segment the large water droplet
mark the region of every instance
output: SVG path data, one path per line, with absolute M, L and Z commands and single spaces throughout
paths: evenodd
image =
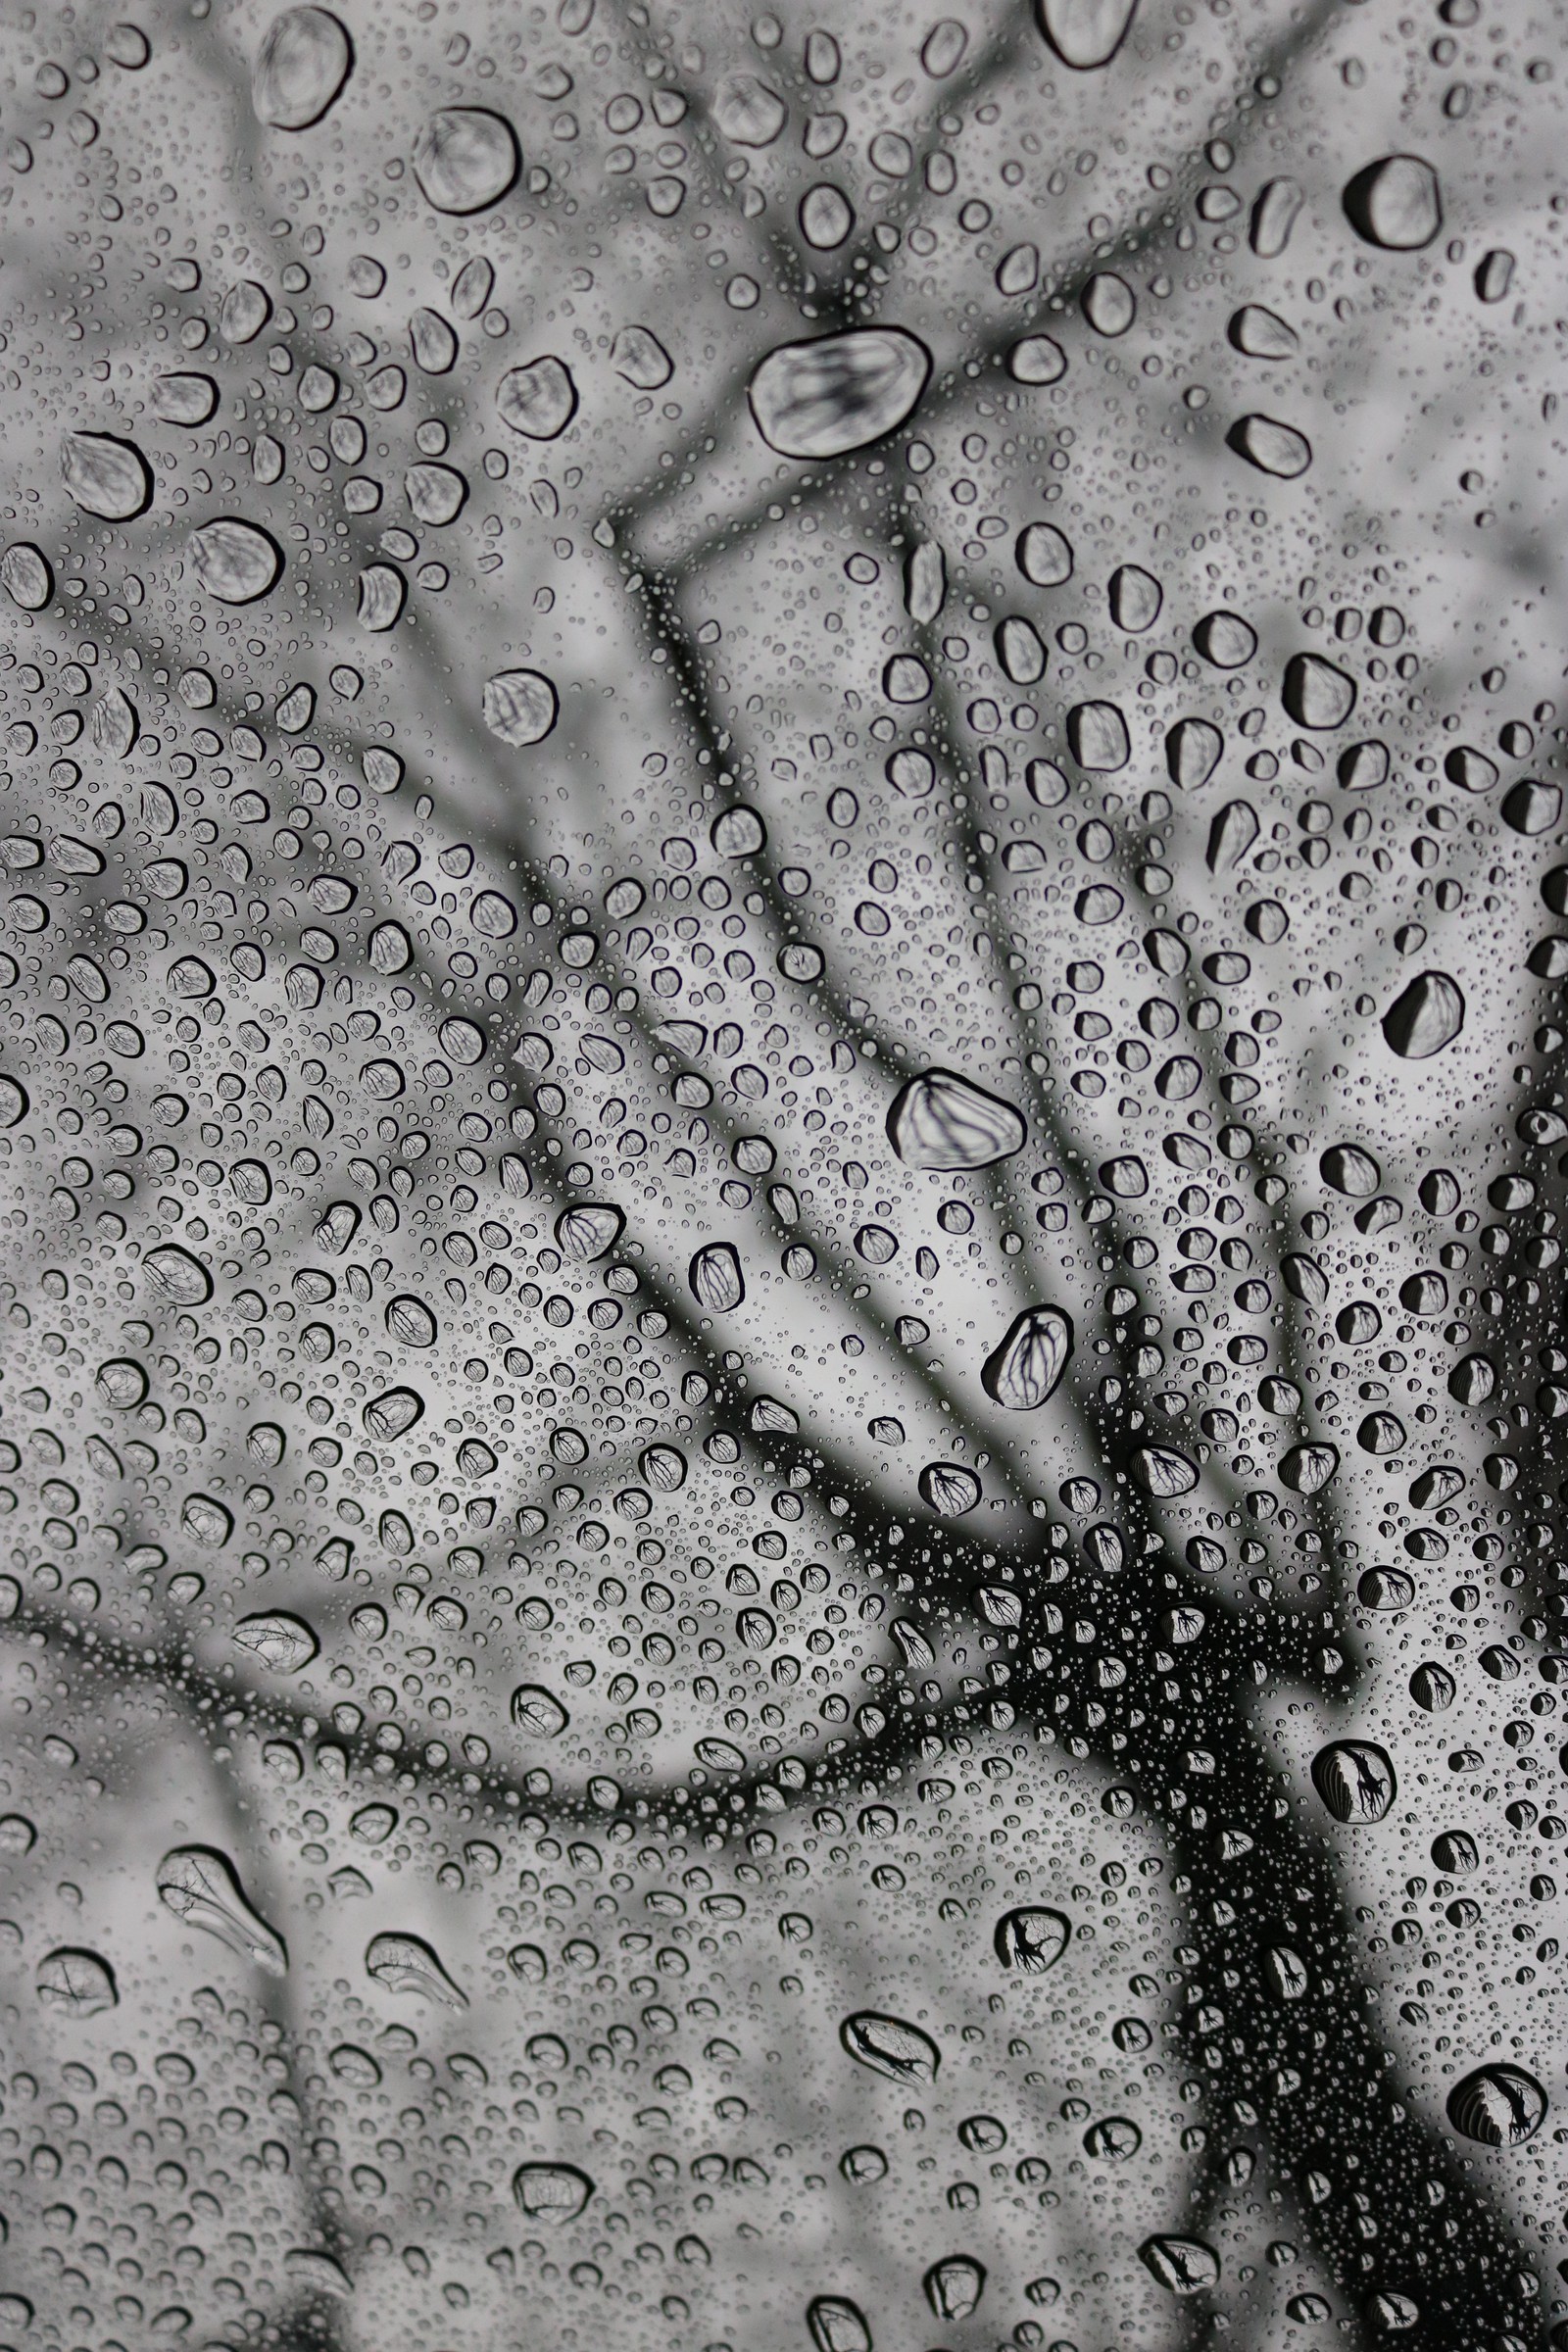
M 962 2320 L 973 2314 L 983 2296 L 987 2276 L 985 2266 L 971 2257 L 956 2255 L 945 2258 L 932 2265 L 923 2276 L 922 2285 L 928 2304 L 938 2319 Z
M 1120 46 L 1135 16 L 1138 0 L 1035 0 L 1041 30 L 1060 61 L 1078 72 L 1098 69 L 1109 63 Z
M 1482 2066 L 1461 2080 L 1450 2091 L 1445 2108 L 1450 2124 L 1464 2137 L 1492 2148 L 1518 2146 L 1533 2138 L 1545 2117 L 1549 2105 L 1542 2084 L 1524 2069 L 1506 2062 Z
M 1135 1449 L 1129 1458 L 1129 1471 L 1137 1483 L 1155 1499 L 1173 1499 L 1191 1492 L 1198 1482 L 1199 1473 L 1195 1464 L 1180 1449 L 1167 1446 L 1145 1446 Z
M 471 215 L 495 204 L 512 188 L 520 168 L 520 156 L 514 128 L 504 117 L 490 110 L 477 108 L 448 108 L 432 113 L 415 141 L 412 160 L 416 177 L 424 196 L 437 211 L 454 216 Z
M 789 112 L 778 94 L 754 74 L 739 71 L 726 76 L 715 91 L 712 103 L 713 120 L 723 136 L 734 144 L 758 150 L 771 144 L 784 128 Z
M 921 1498 L 931 1510 L 941 1517 L 954 1518 L 962 1516 L 976 1507 L 981 1499 L 982 1490 L 979 1478 L 964 1465 L 954 1462 L 934 1462 L 925 1466 L 918 1475 L 917 1486 Z
M 748 399 L 757 427 L 770 447 L 789 459 L 828 459 L 866 447 L 899 427 L 915 408 L 930 373 L 931 358 L 923 343 L 901 328 L 858 328 L 776 348 L 757 368 L 748 387 Z
M 535 1738 L 547 1739 L 557 1737 L 566 1728 L 569 1721 L 567 1710 L 550 1691 L 538 1685 L 522 1685 L 514 1690 L 511 1701 L 512 1720 L 516 1727 Z
M 1007 357 L 1008 372 L 1016 382 L 1030 386 L 1043 387 L 1055 383 L 1066 372 L 1067 358 L 1059 343 L 1048 335 L 1038 334 L 1022 338 L 1010 347 Z
M 242 346 L 255 339 L 271 316 L 271 301 L 265 288 L 255 280 L 243 279 L 236 282 L 223 299 L 219 316 L 219 332 L 223 341 L 232 346 Z
M 982 1368 L 982 1384 L 993 1400 L 1010 1410 L 1033 1410 L 1044 1404 L 1058 1386 L 1072 1351 L 1074 1336 L 1072 1318 L 1063 1310 L 1051 1305 L 1022 1309 Z
M 633 324 L 620 328 L 611 348 L 611 365 L 623 380 L 644 391 L 660 389 L 673 374 L 673 363 L 663 345 L 650 328 Z
M 88 2018 L 118 2007 L 119 1995 L 113 1969 L 97 1954 L 81 1948 L 63 1947 L 47 1955 L 38 1965 L 34 1980 L 35 1993 L 48 2009 L 76 2018 Z
M 138 447 L 129 440 L 97 431 L 76 431 L 67 434 L 61 456 L 62 478 L 69 494 L 82 510 L 107 520 L 123 521 L 137 516 L 150 506 L 153 494 L 152 471 Z
M 1236 421 L 1227 435 L 1228 446 L 1258 469 L 1282 479 L 1293 479 L 1303 473 L 1311 464 L 1312 450 L 1307 437 L 1292 426 L 1262 415 L 1249 415 Z
M 1255 200 L 1250 222 L 1250 240 L 1255 254 L 1264 259 L 1278 258 L 1286 249 L 1296 220 L 1304 202 L 1304 192 L 1296 179 L 1281 175 L 1267 182 Z
M 1423 1059 L 1435 1054 L 1460 1035 L 1465 1019 L 1465 999 L 1457 983 L 1446 973 L 1430 970 L 1412 979 L 1389 1007 L 1380 1026 L 1391 1051 L 1405 1059 Z
M 860 2308 L 848 2298 L 835 2295 L 819 2295 L 808 2307 L 807 2322 L 815 2352 L 872 2352 L 873 2340 L 869 2327 Z
M 301 1619 L 285 1611 L 270 1611 L 241 1618 L 234 1626 L 232 1638 L 235 1646 L 273 1671 L 284 1673 L 300 1672 L 318 1652 L 319 1644 L 312 1629 Z
M 481 698 L 482 716 L 490 732 L 514 748 L 524 748 L 545 739 L 555 727 L 559 710 L 559 700 L 553 683 L 541 673 L 528 668 L 499 672 L 486 681 Z
M 1360 1740 L 1339 1740 L 1322 1747 L 1312 1761 L 1311 1776 L 1320 1798 L 1337 1821 L 1347 1824 L 1370 1824 L 1383 1820 L 1395 1802 L 1397 1787 L 1394 1765 L 1386 1750 L 1375 1742 Z
M 1158 2283 L 1180 2296 L 1204 2292 L 1218 2284 L 1221 2273 L 1220 2257 L 1205 2241 L 1161 2232 L 1145 2239 L 1138 2249 L 1139 2257 Z
M 258 118 L 271 126 L 296 132 L 311 126 L 324 116 L 343 88 L 353 65 L 353 48 L 348 32 L 336 17 L 318 6 L 304 6 L 286 11 L 271 23 L 258 50 L 252 76 L 253 105 Z
M 578 407 L 578 396 L 573 376 L 564 363 L 554 355 L 547 355 L 507 371 L 497 391 L 497 409 L 505 424 L 524 437 L 542 441 L 557 438 L 570 421 Z
M 688 1282 L 693 1297 L 706 1313 L 725 1313 L 737 1308 L 745 1299 L 745 1283 L 738 1254 L 732 1245 L 721 1243 L 708 1245 L 698 1250 L 689 1261 Z
M 1210 722 L 1196 717 L 1177 721 L 1166 736 L 1166 767 L 1171 780 L 1183 789 L 1196 790 L 1208 780 L 1223 754 L 1224 738 L 1219 729 Z
M 1430 245 L 1442 230 L 1443 215 L 1438 177 L 1432 167 L 1419 157 L 1394 153 L 1365 166 L 1346 185 L 1343 201 L 1348 218 L 1362 239 L 1391 251 L 1412 251 Z
M 1291 659 L 1284 673 L 1281 697 L 1288 714 L 1300 726 L 1321 732 L 1342 726 L 1353 710 L 1357 697 L 1356 681 L 1333 663 L 1314 654 L 1298 654 Z
M 569 2164 L 531 2162 L 520 2165 L 513 2176 L 513 2192 L 515 2202 L 529 2218 L 567 2222 L 581 2213 L 595 2193 L 595 2183 L 586 2174 Z
M 896 2017 L 871 2011 L 852 2013 L 841 2023 L 840 2039 L 849 2055 L 868 2070 L 896 2082 L 933 2083 L 940 2068 L 940 2052 L 934 2039 L 917 2027 Z
M 949 1172 L 972 1171 L 991 1166 L 1022 1150 L 1027 1134 L 1025 1122 L 1013 1106 L 958 1073 L 938 1066 L 906 1083 L 887 1113 L 887 1133 L 893 1149 L 904 1165 L 918 1169 Z
M 469 2006 L 466 1995 L 448 1974 L 430 1944 L 412 1935 L 389 1933 L 374 1936 L 366 1949 L 366 1968 L 370 1978 L 395 1993 L 411 1993 L 448 2009 L 461 2010 Z
M 1059 1959 L 1066 1948 L 1071 1932 L 1069 1919 L 1053 1907 L 1025 1906 L 1008 1911 L 1000 1919 L 994 1932 L 994 1950 L 1003 1967 L 1032 1975 L 1044 1974 Z
M 1246 356 L 1272 362 L 1293 357 L 1298 347 L 1298 338 L 1293 328 L 1273 312 L 1261 306 L 1250 304 L 1238 309 L 1229 321 L 1227 335 L 1232 347 Z
M 1099 333 L 1114 339 L 1127 332 L 1134 322 L 1137 306 L 1133 290 L 1122 277 L 1114 272 L 1101 270 L 1087 280 L 1080 297 L 1080 307 L 1087 322 Z
M 288 1964 L 284 1943 L 249 1904 L 233 1867 L 224 1856 L 213 1848 L 191 1845 L 172 1849 L 157 1867 L 156 1884 L 161 1900 L 180 1921 L 205 1931 L 234 1952 L 272 1975 L 284 1976 Z
M 1036 521 L 1025 526 L 1016 543 L 1015 558 L 1020 571 L 1034 585 L 1045 587 L 1062 584 L 1072 576 L 1074 562 L 1071 543 L 1057 526 L 1045 521 Z
M 283 554 L 269 533 L 258 526 L 237 518 L 220 518 L 192 532 L 189 558 L 198 582 L 207 593 L 221 603 L 236 605 L 252 603 L 269 593 L 283 569 Z
M 53 571 L 42 552 L 28 542 L 16 542 L 8 546 L 0 560 L 0 581 L 14 604 L 24 611 L 38 611 L 47 605 L 53 592 Z
M 1076 705 L 1067 713 L 1068 745 L 1079 766 L 1092 773 L 1115 773 L 1127 765 L 1131 756 L 1131 744 L 1125 719 L 1119 707 L 1112 702 L 1097 701 Z
M 141 1261 L 148 1288 L 159 1301 L 187 1308 L 205 1303 L 213 1296 L 212 1278 L 203 1265 L 189 1252 L 176 1244 L 163 1244 L 147 1251 Z

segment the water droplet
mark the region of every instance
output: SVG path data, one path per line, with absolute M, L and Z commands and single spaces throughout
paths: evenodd
M 593 2180 L 576 2167 L 562 2163 L 531 2162 L 520 2165 L 513 2176 L 513 2194 L 518 2206 L 529 2218 L 550 2221 L 570 2221 L 582 2212 L 596 2192 Z
M 1344 190 L 1344 208 L 1354 229 L 1365 241 L 1392 251 L 1413 251 L 1431 244 L 1442 230 L 1443 217 L 1439 183 L 1435 170 L 1422 159 L 1406 154 L 1394 154 L 1367 165 L 1350 179 Z
M 967 50 L 968 34 L 966 26 L 957 20 L 948 19 L 937 22 L 927 34 L 920 50 L 921 67 L 931 79 L 945 79 L 956 70 Z
M 428 1942 L 411 1935 L 388 1933 L 375 1936 L 367 1947 L 365 1964 L 368 1976 L 394 1993 L 410 1993 L 454 2011 L 467 2009 L 467 1998 L 448 1974 Z
M 629 324 L 618 331 L 611 348 L 611 365 L 623 380 L 644 391 L 658 390 L 668 382 L 673 372 L 673 364 L 665 348 L 650 328 Z
M 412 159 L 415 175 L 424 196 L 437 211 L 452 216 L 468 216 L 495 205 L 511 190 L 522 164 L 515 135 L 509 121 L 489 109 L 450 108 L 432 113 L 415 140 Z
M 1068 743 L 1074 758 L 1080 766 L 1092 773 L 1115 773 L 1127 765 L 1131 756 L 1130 739 L 1123 713 L 1115 703 L 1100 701 L 1077 705 L 1067 712 Z
M 369 633 L 384 633 L 393 627 L 401 615 L 407 593 L 404 575 L 393 565 L 378 564 L 368 567 L 360 573 L 358 587 L 358 615 L 361 627 Z
M 53 571 L 42 552 L 28 542 L 13 542 L 0 558 L 0 582 L 13 602 L 22 610 L 30 612 L 43 610 L 53 594 Z
M 1248 415 L 1237 420 L 1227 435 L 1228 446 L 1261 471 L 1283 479 L 1295 479 L 1308 469 L 1313 456 L 1308 438 L 1294 427 L 1262 415 Z
M 1321 1800 L 1337 1821 L 1347 1824 L 1368 1824 L 1380 1821 L 1389 1813 L 1397 1792 L 1394 1766 L 1386 1750 L 1373 1741 L 1344 1740 L 1329 1743 L 1312 1759 L 1311 1776 Z
M 1266 182 L 1255 201 L 1250 222 L 1250 239 L 1253 252 L 1263 259 L 1277 259 L 1286 249 L 1297 219 L 1305 200 L 1304 191 L 1295 179 L 1283 175 Z
M 1087 280 L 1080 298 L 1080 307 L 1085 319 L 1096 332 L 1110 338 L 1119 337 L 1130 329 L 1136 318 L 1136 298 L 1132 289 L 1120 275 L 1102 270 L 1094 274 Z
M 1544 2089 L 1535 2078 L 1519 2066 L 1495 2062 L 1479 2068 L 1454 2084 L 1445 2105 L 1448 2121 L 1463 2137 L 1493 2148 L 1520 2146 L 1535 2136 L 1546 2115 L 1548 2104 Z
M 1022 1309 L 982 1368 L 982 1385 L 994 1401 L 1013 1411 L 1033 1410 L 1044 1404 L 1054 1393 L 1066 1368 L 1075 1342 L 1072 1318 L 1063 1310 L 1050 1305 Z
M 313 125 L 324 116 L 344 87 L 355 60 L 350 36 L 337 18 L 318 6 L 305 6 L 286 11 L 271 23 L 257 52 L 252 80 L 253 105 L 259 120 L 274 127 L 296 132 Z
M 485 683 L 482 698 L 482 716 L 489 731 L 514 748 L 524 748 L 547 738 L 556 724 L 560 704 L 554 685 L 544 675 L 528 668 L 499 672 Z
M 1028 1134 L 1023 1119 L 1011 1105 L 958 1073 L 935 1067 L 906 1083 L 887 1113 L 887 1135 L 894 1151 L 903 1164 L 917 1169 L 950 1172 L 973 1171 L 992 1166 L 1021 1150 Z
M 1055 383 L 1066 372 L 1067 358 L 1059 343 L 1049 335 L 1037 334 L 1021 338 L 1010 347 L 1007 356 L 1007 369 L 1014 381 L 1028 386 L 1043 387 Z
M 1381 1027 L 1390 1050 L 1404 1059 L 1430 1058 L 1457 1038 L 1465 1024 L 1465 999 L 1457 983 L 1446 973 L 1429 970 L 1410 981 L 1384 1014 Z
M 978 1477 L 964 1465 L 953 1462 L 935 1462 L 927 1465 L 920 1471 L 917 1486 L 922 1501 L 937 1515 L 948 1518 L 959 1517 L 974 1509 L 981 1499 L 982 1489 Z
M 271 301 L 265 288 L 255 280 L 241 279 L 227 292 L 220 309 L 219 330 L 221 340 L 232 346 L 244 346 L 257 337 L 271 316 Z
M 38 1965 L 34 1980 L 36 1995 L 48 2009 L 76 2018 L 88 2018 L 118 2007 L 119 1995 L 113 1969 L 99 1955 L 84 1949 L 65 1947 L 48 1954 Z
M 1163 601 L 1163 594 L 1159 582 L 1140 566 L 1124 564 L 1113 572 L 1108 586 L 1108 600 L 1113 626 L 1127 633 L 1142 633 L 1152 627 L 1159 616 Z
M 567 1726 L 569 1719 L 567 1711 L 552 1693 L 537 1685 L 522 1685 L 514 1690 L 511 1701 L 511 1715 L 514 1725 L 535 1738 L 548 1739 L 558 1737 Z
M 275 1611 L 242 1617 L 234 1626 L 232 1638 L 235 1646 L 274 1672 L 298 1673 L 318 1654 L 319 1644 L 312 1629 L 302 1619 L 287 1612 Z
M 1032 624 L 1023 616 L 1009 615 L 998 625 L 996 640 L 999 659 L 1009 682 L 1021 686 L 1033 685 L 1044 675 L 1047 665 L 1047 651 Z
M 1299 1445 L 1290 1448 L 1280 1457 L 1279 1478 L 1293 1493 L 1309 1496 L 1321 1492 L 1337 1474 L 1340 1462 L 1339 1449 L 1331 1444 L 1324 1442 Z
M 853 2013 L 840 2024 L 841 2044 L 852 2058 L 872 2072 L 899 2083 L 934 2083 L 942 2061 L 936 2042 L 917 2027 L 896 2017 L 870 2011 Z
M 847 241 L 855 226 L 855 211 L 841 190 L 831 183 L 820 183 L 807 191 L 800 201 L 798 217 L 801 233 L 807 244 L 818 251 L 834 251 Z
M 1277 362 L 1294 356 L 1298 347 L 1298 338 L 1293 328 L 1273 312 L 1259 305 L 1245 305 L 1232 316 L 1227 328 L 1227 336 L 1233 348 L 1249 357 L 1271 362 Z
M 1456 1692 L 1454 1678 L 1435 1660 L 1418 1665 L 1410 1677 L 1409 1686 L 1412 1699 L 1428 1713 L 1444 1712 L 1452 1705 Z M 1409 1596 L 1413 1598 L 1413 1586 Z
M 939 2319 L 963 2320 L 973 2313 L 983 2296 L 987 2275 L 985 2266 L 971 2257 L 955 2255 L 934 2263 L 924 2274 L 922 2287 L 931 2310 Z
M 233 605 L 248 604 L 265 596 L 273 587 L 283 568 L 283 557 L 274 540 L 261 527 L 236 518 L 221 518 L 193 531 L 189 544 L 191 566 L 201 587 L 218 601 Z
M 1250 662 L 1256 650 L 1257 634 L 1241 614 L 1221 610 L 1205 614 L 1193 628 L 1193 643 L 1203 659 L 1222 670 L 1238 669 Z
M 693 1297 L 706 1313 L 723 1313 L 731 1311 L 743 1303 L 746 1294 L 741 1264 L 735 1249 L 727 1243 L 706 1245 L 694 1254 L 689 1264 L 688 1282 Z
M 778 138 L 788 120 L 788 109 L 776 92 L 755 75 L 740 71 L 725 77 L 715 92 L 712 103 L 713 120 L 722 135 L 733 144 L 754 149 L 765 148 Z
M 1108 64 L 1122 44 L 1136 13 L 1137 0 L 1035 0 L 1041 31 L 1063 64 L 1078 71 L 1094 70 Z
M 1218 2284 L 1221 2273 L 1220 2258 L 1205 2241 L 1161 2232 L 1146 2239 L 1138 2248 L 1139 2258 L 1160 2285 L 1181 2296 L 1208 2291 Z
M 1039 520 L 1025 526 L 1016 543 L 1015 560 L 1023 576 L 1037 586 L 1047 587 L 1062 584 L 1073 575 L 1073 553 L 1071 544 L 1057 526 Z
M 781 456 L 800 459 L 828 459 L 870 446 L 906 420 L 922 394 L 931 369 L 930 353 L 914 336 L 895 327 L 855 329 L 776 348 L 758 368 L 747 390 L 752 415 L 764 440 Z
M 1328 1148 L 1320 1154 L 1319 1169 L 1326 1184 L 1351 1199 L 1364 1199 L 1376 1194 L 1383 1179 L 1378 1160 L 1361 1147 L 1341 1143 Z
M 61 474 L 68 493 L 82 510 L 107 520 L 123 521 L 139 515 L 152 504 L 153 474 L 139 448 L 133 442 L 101 431 L 71 431 L 62 446 Z
M 1009 1910 L 998 1923 L 993 1936 L 995 1954 L 1004 1968 L 1029 1975 L 1042 1975 L 1055 1964 L 1066 1948 L 1071 1934 L 1070 1921 L 1060 1912 L 1049 1907 L 1025 1907 Z
M 519 435 L 539 441 L 554 440 L 564 431 L 577 411 L 578 396 L 573 376 L 564 363 L 553 355 L 547 355 L 507 371 L 497 391 L 497 408 L 503 421 Z
M 555 1237 L 564 1256 L 578 1263 L 588 1263 L 602 1257 L 613 1247 L 624 1227 L 625 1217 L 619 1209 L 607 1204 L 582 1202 L 564 1211 L 556 1220 Z
M 147 1286 L 156 1301 L 188 1309 L 205 1303 L 213 1295 L 212 1278 L 204 1266 L 187 1250 L 175 1244 L 162 1244 L 147 1251 L 141 1261 Z
M 212 1848 L 192 1845 L 172 1848 L 157 1867 L 156 1884 L 161 1900 L 180 1921 L 205 1931 L 241 1957 L 252 1961 L 266 1973 L 281 1976 L 287 1973 L 287 1953 L 281 1940 L 250 1905 L 228 1859 Z
M 423 1397 L 414 1389 L 400 1387 L 388 1391 L 368 1402 L 363 1409 L 362 1420 L 367 1433 L 381 1443 L 391 1443 L 404 1434 L 422 1418 L 425 1409 Z
M 1224 738 L 1217 727 L 1202 719 L 1189 718 L 1176 722 L 1166 736 L 1166 767 L 1172 781 L 1183 789 L 1196 790 L 1208 780 L 1223 754 Z
M 807 2319 L 814 2352 L 872 2352 L 873 2341 L 870 2329 L 860 2309 L 847 2297 L 820 2294 L 808 2306 Z
M 1146 1446 L 1135 1449 L 1129 1458 L 1129 1471 L 1139 1485 L 1157 1500 L 1173 1499 L 1192 1491 L 1198 1482 L 1198 1469 L 1186 1454 L 1174 1447 Z

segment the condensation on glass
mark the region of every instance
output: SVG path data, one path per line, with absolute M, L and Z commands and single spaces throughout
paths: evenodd
M 1102 2352 L 1112 2343 L 1512 2352 L 1562 2340 L 1566 1606 L 1562 1544 L 1568 866 L 1562 820 L 1560 24 L 1468 0 L 1001 0 L 941 20 L 883 3 L 750 15 L 719 0 L 155 2 L 131 22 L 89 4 L 10 14 L 0 69 L 0 2339 L 16 2347 L 367 2352 Z

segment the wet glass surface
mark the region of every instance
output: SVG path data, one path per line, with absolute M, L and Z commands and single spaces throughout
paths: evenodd
M 939 20 L 877 1 L 807 14 L 610 1 L 7 10 L 0 52 L 0 2343 L 69 2352 L 323 2346 L 331 2352 L 1140 2352 L 1376 2344 L 1504 2352 L 1568 2339 L 1563 2234 L 1564 1175 L 1568 875 L 1562 822 L 1561 12 L 1452 0 L 1041 0 Z

